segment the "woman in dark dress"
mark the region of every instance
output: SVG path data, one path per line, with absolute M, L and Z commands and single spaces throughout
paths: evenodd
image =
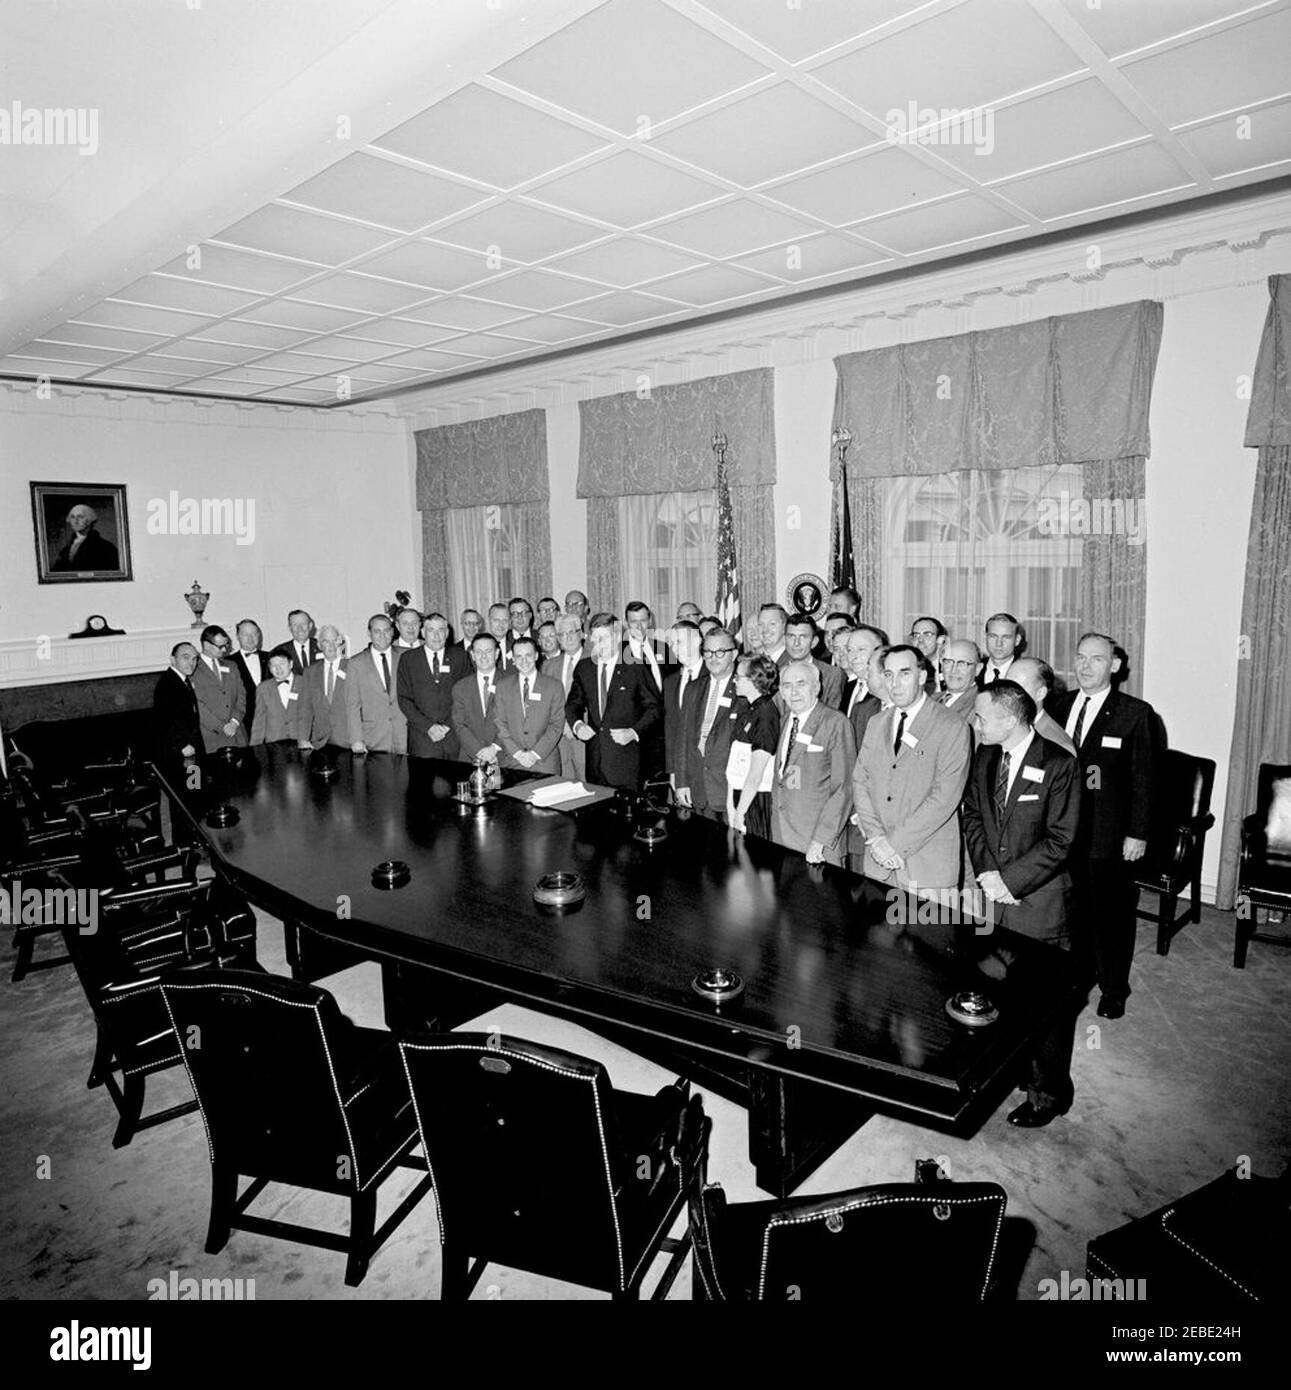
M 770 777 L 779 741 L 781 717 L 774 698 L 780 684 L 777 665 L 763 654 L 742 657 L 737 661 L 735 685 L 737 700 L 731 717 L 734 721 L 727 772 L 727 823 L 739 832 L 771 839 L 771 810 Z

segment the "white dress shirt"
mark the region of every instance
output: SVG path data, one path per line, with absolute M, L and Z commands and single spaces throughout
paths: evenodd
M 1035 731 L 1033 727 L 1027 735 L 1016 747 L 1007 751 L 1010 760 L 1006 794 L 1006 798 L 1011 795 L 1012 788 L 1018 776 L 1026 754 L 1035 737 Z
M 1087 737 L 1094 721 L 1111 691 L 1110 684 L 1101 691 L 1086 696 L 1085 692 L 1078 690 L 1064 727 L 1067 734 L 1075 743 L 1074 730 L 1086 697 L 1089 702 L 1084 715 L 1081 730 L 1081 742 Z

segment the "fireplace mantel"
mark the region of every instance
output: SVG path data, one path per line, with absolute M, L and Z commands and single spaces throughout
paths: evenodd
M 171 649 L 180 641 L 196 639 L 197 632 L 187 625 L 127 632 L 122 635 L 71 639 L 67 637 L 33 637 L 0 641 L 0 690 L 153 673 L 158 674 L 169 664 Z

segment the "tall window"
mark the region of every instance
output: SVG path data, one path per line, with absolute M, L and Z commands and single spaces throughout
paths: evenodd
M 521 505 L 503 504 L 468 508 L 448 509 L 447 514 L 449 594 L 447 598 L 449 621 L 456 627 L 458 616 L 464 608 L 476 608 L 487 617 L 487 607 L 494 602 L 505 602 L 518 593 L 536 603 L 536 597 L 525 594 L 523 557 L 525 553 L 527 518 Z M 428 605 L 441 601 L 438 596 L 426 595 Z
M 680 602 L 693 601 L 706 612 L 711 610 L 715 597 L 717 552 L 716 492 L 706 491 L 622 496 L 618 501 L 622 553 L 620 563 L 626 600 L 640 599 L 650 605 L 661 627 L 671 623 Z
M 894 638 L 908 634 L 912 620 L 924 614 L 940 618 L 952 636 L 966 636 L 983 646 L 985 620 L 996 611 L 1009 611 L 1026 627 L 1028 652 L 1048 660 L 1061 678 L 1071 684 L 1079 629 L 1081 537 L 1062 534 L 1066 527 L 1054 519 L 1070 515 L 1068 504 L 1083 497 L 1081 466 L 1069 465 L 892 478 L 885 483 L 884 525 L 883 624 Z

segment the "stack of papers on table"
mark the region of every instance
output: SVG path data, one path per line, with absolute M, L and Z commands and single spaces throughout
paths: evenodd
M 552 807 L 575 799 L 586 798 L 589 794 L 588 789 L 580 782 L 571 782 L 565 781 L 540 788 L 535 791 L 530 799 L 533 805 L 541 807 Z

